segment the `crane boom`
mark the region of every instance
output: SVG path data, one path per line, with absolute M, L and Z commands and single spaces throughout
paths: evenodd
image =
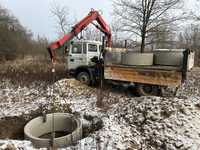
M 49 51 L 52 62 L 55 63 L 56 59 L 56 49 L 57 49 L 63 46 L 66 42 L 70 41 L 73 37 L 77 35 L 83 30 L 91 23 L 95 20 L 97 21 L 100 26 L 96 25 L 94 26 L 97 28 L 106 35 L 107 39 L 107 47 L 111 47 L 112 45 L 112 36 L 111 31 L 109 27 L 101 16 L 98 11 L 92 10 L 89 14 L 73 27 L 72 31 L 67 34 L 62 38 L 55 42 L 54 42 L 48 46 L 48 51 Z

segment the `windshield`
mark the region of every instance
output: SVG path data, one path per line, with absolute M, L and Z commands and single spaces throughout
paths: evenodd
M 77 54 L 81 54 L 82 52 L 82 44 L 78 43 L 74 43 L 72 46 L 72 53 Z

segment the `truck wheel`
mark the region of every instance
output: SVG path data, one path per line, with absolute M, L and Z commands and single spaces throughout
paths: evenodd
M 87 85 L 90 85 L 91 80 L 90 82 L 90 77 L 89 73 L 88 73 L 84 71 L 85 72 L 80 72 L 78 73 L 76 78 L 78 78 L 76 79 L 83 83 Z
M 160 90 L 158 86 L 154 85 L 141 84 L 137 84 L 136 87 L 137 93 L 141 96 L 159 96 L 160 94 Z

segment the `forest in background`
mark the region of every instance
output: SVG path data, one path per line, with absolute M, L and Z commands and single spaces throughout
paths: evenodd
M 46 48 L 49 42 L 47 38 L 38 36 L 34 39 L 32 31 L 23 26 L 15 16 L 7 9 L 0 6 L 0 61 L 11 60 L 22 57 L 26 55 L 33 56 L 44 56 L 45 58 L 49 58 L 48 52 L 47 52 Z M 178 23 L 168 24 L 155 28 L 151 35 L 146 38 L 146 48 L 151 50 L 156 49 L 167 48 L 171 49 L 180 48 L 190 48 L 196 52 L 196 65 L 200 64 L 199 57 L 200 59 L 200 26 L 198 22 L 198 17 L 187 16 L 187 18 L 193 19 L 195 23 L 191 23 L 184 27 L 180 29 L 178 25 L 183 23 L 185 21 L 180 19 Z M 120 25 L 118 25 L 116 21 L 112 21 L 110 26 L 112 30 L 113 36 L 113 47 L 123 47 L 126 39 L 130 48 L 139 49 L 142 42 L 139 40 L 123 38 L 122 30 Z M 69 23 L 67 18 L 70 14 L 67 12 L 65 7 L 58 6 L 54 10 L 55 19 L 61 17 L 55 14 L 58 13 L 65 13 L 67 14 L 62 16 L 66 22 L 58 23 L 58 31 L 64 33 L 59 30 L 68 25 L 74 23 Z M 94 32 L 94 28 L 88 27 L 84 32 L 85 37 L 90 40 L 100 40 L 101 35 L 100 32 Z M 71 27 L 67 27 L 68 30 Z
M 0 59 L 1 61 L 6 60 L 11 60 L 15 59 L 19 57 L 23 57 L 25 55 L 34 55 L 32 56 L 44 55 L 44 56 L 48 54 L 46 50 L 45 50 L 48 43 L 48 41 L 45 37 L 41 37 L 39 35 L 36 39 L 34 38 L 33 37 L 33 33 L 22 25 L 16 17 L 7 9 L 0 6 Z

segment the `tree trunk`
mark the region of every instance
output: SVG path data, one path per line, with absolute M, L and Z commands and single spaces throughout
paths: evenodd
M 143 32 L 142 36 L 141 47 L 141 53 L 144 53 L 145 47 L 145 34 Z

